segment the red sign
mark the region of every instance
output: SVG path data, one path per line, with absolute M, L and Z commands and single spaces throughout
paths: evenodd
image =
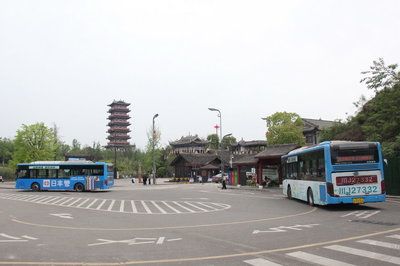
M 338 156 L 336 159 L 338 163 L 343 162 L 359 162 L 370 161 L 374 161 L 374 156 L 372 155 L 356 155 L 352 156 Z
M 336 178 L 336 185 L 339 186 L 351 185 L 358 184 L 363 184 L 376 183 L 377 181 L 377 176 L 375 175 L 371 176 L 341 176 Z

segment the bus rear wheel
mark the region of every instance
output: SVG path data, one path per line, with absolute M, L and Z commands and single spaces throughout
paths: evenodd
M 307 201 L 309 206 L 314 206 L 315 204 L 314 205 L 314 200 L 313 193 L 311 188 L 309 188 L 307 192 Z
M 292 199 L 292 195 L 291 188 L 292 187 L 288 186 L 287 191 L 287 197 L 290 201 Z
M 82 183 L 77 183 L 76 185 L 75 183 L 74 190 L 77 192 L 83 192 L 84 191 L 84 187 Z
M 35 182 L 36 183 L 32 183 L 31 185 L 31 189 L 34 191 L 40 191 L 40 185 L 39 184 Z

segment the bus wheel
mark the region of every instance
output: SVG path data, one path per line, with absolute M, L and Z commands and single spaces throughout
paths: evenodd
M 311 188 L 309 188 L 307 192 L 307 201 L 309 206 L 314 206 L 314 202 L 313 193 Z
M 84 187 L 82 183 L 77 183 L 76 185 L 75 183 L 74 190 L 77 192 L 83 192 L 84 191 Z
M 287 197 L 290 201 L 292 199 L 292 195 L 291 188 L 292 187 L 288 186 L 287 191 Z
M 34 191 L 40 191 L 40 185 L 39 184 L 35 182 L 36 183 L 32 183 L 31 185 L 31 189 Z

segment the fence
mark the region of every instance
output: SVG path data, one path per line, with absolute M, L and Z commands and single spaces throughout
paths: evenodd
M 387 164 L 385 164 L 384 173 L 386 189 L 388 195 L 400 195 L 400 158 L 390 158 L 392 159 L 388 159 Z

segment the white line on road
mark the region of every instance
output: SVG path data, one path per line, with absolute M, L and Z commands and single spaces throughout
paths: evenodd
M 105 198 L 99 205 L 96 209 L 98 210 L 101 209 L 101 208 L 107 200 Z
M 94 199 L 86 208 L 87 209 L 89 209 L 94 203 L 98 201 L 98 199 Z
M 27 239 L 34 240 L 38 240 L 38 238 L 30 237 L 32 236 L 23 235 L 22 237 Z
M 137 208 L 136 208 L 134 200 L 131 200 L 132 212 L 133 213 L 138 213 Z
M 381 211 L 376 211 L 374 212 L 373 212 L 362 217 L 363 218 L 365 219 L 370 217 L 374 215 L 379 213 Z
M 350 254 L 369 258 L 381 261 L 388 262 L 395 264 L 400 265 L 400 257 L 396 257 L 379 253 L 372 252 L 348 247 L 339 245 L 334 245 L 330 246 L 323 247 L 325 248 Z
M 49 197 L 45 197 L 35 203 L 43 203 L 43 202 L 52 198 L 51 196 L 47 196 Z
M 66 206 L 71 206 L 82 199 L 83 198 L 79 198 L 77 199 L 71 203 Z
M 209 208 L 214 211 L 219 210 L 217 208 L 210 206 L 207 204 L 201 202 L 197 202 L 197 204 L 199 204 L 205 207 Z
M 387 236 L 387 237 L 396 239 L 400 239 L 400 235 L 390 235 L 392 236 Z
M 59 199 L 59 197 L 52 197 L 51 199 L 41 202 L 47 204 L 48 204 L 52 201 L 57 200 L 55 199 Z
M 157 244 L 163 244 L 163 243 L 165 239 L 165 237 L 159 237 L 159 238 L 156 243 Z
M 67 199 L 67 197 L 64 197 L 60 198 L 60 199 L 56 201 L 51 203 L 53 205 L 57 204 L 65 199 Z
M 141 202 L 147 214 L 148 213 L 152 213 L 148 206 L 146 204 L 142 199 Z
M 124 205 L 125 201 L 123 200 L 121 200 L 120 211 L 120 212 L 124 212 Z
M 73 200 L 75 199 L 73 198 L 69 198 L 60 204 L 58 205 L 61 206 L 65 206 L 63 205 Z
M 367 244 L 377 246 L 393 249 L 400 250 L 400 245 L 391 243 L 378 241 L 367 239 L 363 240 L 356 241 L 360 243 Z
M 176 213 L 181 213 L 181 212 L 170 205 L 166 202 L 164 201 L 161 202 Z
M 158 205 L 155 201 L 151 201 L 151 202 L 161 213 L 166 214 L 167 212 Z
M 75 207 L 79 208 L 89 201 L 91 199 L 89 198 L 88 198 L 82 202 L 78 205 Z
M 315 264 L 327 266 L 353 266 L 353 264 L 349 264 L 344 262 L 320 256 L 315 255 L 308 253 L 300 251 L 299 251 L 291 253 L 287 253 L 286 255 L 297 258 L 303 261 L 308 262 Z
M 256 258 L 258 259 L 245 260 L 244 262 L 251 265 L 256 266 L 281 266 L 281 264 L 279 264 L 260 258 Z
M 192 213 L 195 213 L 195 211 L 186 207 L 179 203 L 175 201 L 173 201 L 174 204 Z
M 0 233 L 0 236 L 11 239 L 15 240 L 19 240 L 22 238 L 16 237 L 15 237 L 8 235 L 4 233 Z
M 115 202 L 115 200 L 112 200 L 111 203 L 108 208 L 107 211 L 111 211 Z
M 210 211 L 203 208 L 199 207 L 198 206 L 186 201 L 184 203 L 188 205 L 203 211 L 205 212 L 209 212 Z

